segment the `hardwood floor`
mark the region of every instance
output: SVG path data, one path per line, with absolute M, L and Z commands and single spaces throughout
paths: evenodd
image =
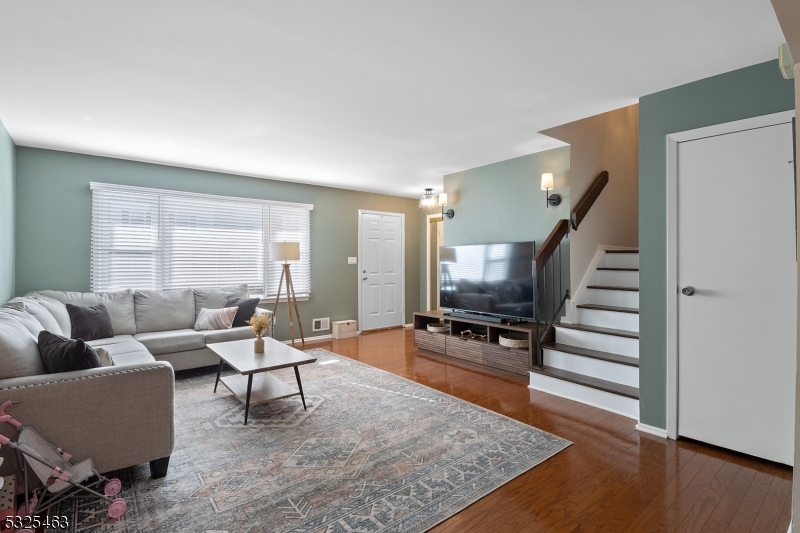
M 528 389 L 526 378 L 431 354 L 421 353 L 413 346 L 413 332 L 409 329 L 396 329 L 347 339 L 306 342 L 306 348 L 322 348 L 363 362 L 471 402 L 572 441 L 572 446 L 513 480 L 431 530 L 436 533 L 544 532 L 553 533 L 592 532 L 612 533 L 657 532 L 786 532 L 790 521 L 792 468 L 695 442 L 666 440 L 636 431 L 633 420 L 586 405 Z

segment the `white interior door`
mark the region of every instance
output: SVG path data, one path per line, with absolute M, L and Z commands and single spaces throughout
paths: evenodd
M 678 434 L 784 464 L 793 464 L 796 362 L 797 282 L 792 131 L 790 122 L 681 142 L 677 149 L 677 282 L 681 292 L 677 295 Z
M 360 288 L 360 330 L 366 330 L 404 325 L 404 237 L 403 218 L 402 214 L 360 212 L 360 230 L 361 238 L 359 256 Z

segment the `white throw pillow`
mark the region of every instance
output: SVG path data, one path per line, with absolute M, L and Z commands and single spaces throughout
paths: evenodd
M 109 352 L 105 348 L 101 347 L 94 347 L 93 349 L 97 354 L 104 367 L 114 366 L 113 360 Z
M 229 307 L 220 309 L 211 309 L 201 308 L 194 327 L 195 331 L 208 330 L 230 329 L 239 307 Z

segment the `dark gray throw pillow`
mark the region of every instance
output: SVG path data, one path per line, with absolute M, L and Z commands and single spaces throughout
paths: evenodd
M 80 339 L 74 340 L 43 330 L 38 334 L 38 345 L 41 358 L 46 371 L 52 374 L 100 367 L 104 365 L 100 358 L 93 348 Z
M 71 333 L 71 338 L 87 341 L 113 337 L 114 334 L 110 316 L 108 311 L 104 304 L 100 303 L 90 306 L 80 306 L 67 303 L 66 306 L 72 324 Z
M 260 298 L 254 298 L 247 299 L 243 298 L 228 298 L 224 307 L 237 307 L 239 308 L 232 324 L 232 327 L 239 327 L 248 326 L 247 321 L 255 314 Z

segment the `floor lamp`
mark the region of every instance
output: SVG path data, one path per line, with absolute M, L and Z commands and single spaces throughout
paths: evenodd
M 302 326 L 296 296 L 294 291 L 290 269 L 289 261 L 296 261 L 300 259 L 300 242 L 272 242 L 270 245 L 270 259 L 273 261 L 283 261 L 282 271 L 275 303 L 273 311 L 273 316 L 277 316 L 276 314 L 284 278 L 286 278 L 287 304 L 290 331 L 292 342 L 294 346 L 294 335 L 292 305 L 295 312 L 300 333 L 300 337 L 303 347 L 305 346 Z

